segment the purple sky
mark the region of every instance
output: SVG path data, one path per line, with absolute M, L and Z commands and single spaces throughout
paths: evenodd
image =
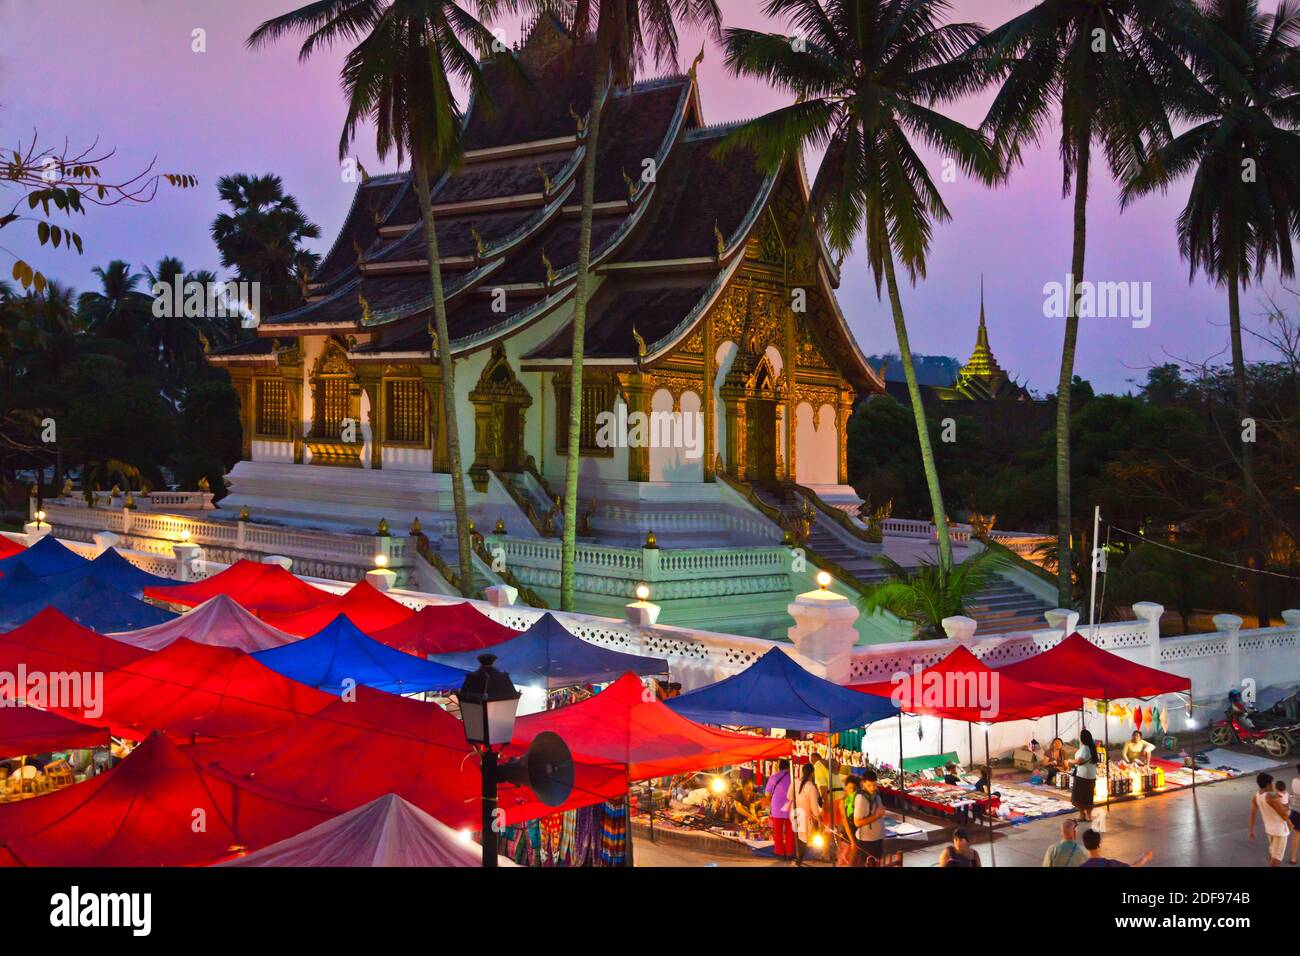
M 277 172 L 324 234 L 318 248 L 325 252 L 347 209 L 355 186 L 342 181 L 336 156 L 344 105 L 336 82 L 341 48 L 298 63 L 296 41 L 249 53 L 243 41 L 261 20 L 293 8 L 294 0 L 64 0 L 56 7 L 33 0 L 0 0 L 0 147 L 10 149 L 39 130 L 43 142 L 85 146 L 95 139 L 117 150 L 105 173 L 135 174 L 157 155 L 159 171 L 194 173 L 201 185 L 186 192 L 163 187 L 152 205 L 95 210 L 77 225 L 86 240 L 84 257 L 36 247 L 31 227 L 16 224 L 0 233 L 0 266 L 7 278 L 14 253 L 80 290 L 95 284 L 90 269 L 121 257 L 138 269 L 170 253 L 191 268 L 218 268 L 208 228 L 219 209 L 214 182 L 222 174 Z M 935 230 L 927 280 L 902 292 L 915 352 L 967 356 L 974 342 L 981 272 L 984 276 L 991 343 L 1002 365 L 1039 392 L 1055 391 L 1063 321 L 1043 317 L 1043 284 L 1062 280 L 1070 262 L 1071 202 L 1062 198 L 1055 138 L 1049 138 L 999 191 L 963 179 L 942 185 L 953 219 Z M 1227 361 L 1226 296 L 1201 279 L 1189 285 L 1172 227 L 1187 193 L 1186 183 L 1119 214 L 1110 177 L 1098 175 L 1091 193 L 1087 274 L 1091 280 L 1151 282 L 1152 322 L 1138 330 L 1126 319 L 1083 319 L 1076 370 L 1104 390 L 1120 391 L 1167 356 Z M 782 97 L 756 82 L 729 78 L 712 43 L 700 72 L 706 120 L 712 123 L 744 118 L 782 105 Z M 867 354 L 895 350 L 889 309 L 876 298 L 860 254 L 845 261 L 839 299 Z M 1027 0 L 955 0 L 953 17 L 994 26 L 1027 7 Z M 721 0 L 726 25 L 767 26 L 754 0 Z M 989 95 L 948 108 L 960 120 L 979 123 Z M 373 158 L 373 141 L 363 134 L 355 151 L 372 174 L 385 168 Z M 1259 325 L 1262 308 L 1258 289 L 1242 298 L 1247 320 Z M 686 35 L 682 47 L 683 67 L 699 48 L 700 38 Z M 193 30 L 206 30 L 206 53 L 191 52 Z M 1247 337 L 1248 355 L 1268 355 Z M 511 42 L 518 27 L 505 24 Z

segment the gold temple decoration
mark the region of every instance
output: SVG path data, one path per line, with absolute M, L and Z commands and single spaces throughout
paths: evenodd
M 417 536 L 422 534 L 422 527 L 418 516 L 412 520 L 410 527 L 410 536 Z
M 629 200 L 635 198 L 637 188 L 634 180 L 630 177 L 625 168 L 622 168 L 621 171 L 623 179 L 627 188 Z
M 553 186 L 552 182 L 549 176 L 541 166 L 540 164 L 537 164 L 536 169 L 542 180 L 544 194 L 549 196 L 552 190 Z
M 547 286 L 551 285 L 555 282 L 557 275 L 552 263 L 547 256 L 544 249 L 541 251 L 541 259 L 546 271 L 546 277 L 545 281 Z
M 370 305 L 364 295 L 359 292 L 357 298 L 362 311 L 362 316 L 361 321 L 363 325 L 371 323 L 371 314 Z
M 242 522 L 246 522 L 250 520 L 250 511 L 248 506 L 245 505 L 241 507 L 238 520 Z
M 129 489 L 126 493 L 123 505 L 124 509 L 133 510 L 136 508 L 136 503 L 132 493 Z
M 110 492 L 110 496 L 114 498 L 121 496 L 122 492 L 120 485 L 115 483 L 112 487 Z M 35 486 L 32 487 L 35 489 Z M 35 491 L 32 493 L 35 494 Z
M 67 478 L 64 482 L 61 491 L 61 497 L 71 497 L 73 493 L 73 484 L 71 479 Z
M 657 543 L 657 538 L 654 532 L 650 529 L 647 533 L 643 548 L 646 549 L 657 550 L 659 547 Z
M 568 107 L 569 116 L 574 120 L 577 134 L 581 137 L 586 133 L 586 122 L 574 109 L 571 102 Z
M 471 226 L 470 232 L 475 244 L 475 256 L 481 259 L 484 255 L 486 247 L 483 239 L 475 227 Z
M 701 49 L 694 59 L 688 71 L 688 76 L 693 82 L 696 81 L 698 68 L 705 58 L 705 47 L 703 43 Z
M 506 535 L 506 528 L 502 517 L 497 518 L 494 528 L 494 533 L 498 535 Z
M 198 481 L 196 486 L 198 491 L 206 493 L 210 491 L 210 482 L 206 476 L 201 476 Z
M 724 237 L 719 228 L 717 220 L 715 220 L 714 229 L 714 234 L 716 242 L 716 255 L 720 258 L 725 254 L 726 248 L 726 242 Z
M 365 260 L 364 251 L 356 239 L 351 240 L 354 251 L 356 263 L 359 270 L 364 264 Z
M 389 537 L 390 535 L 388 524 L 385 518 L 381 517 L 377 525 L 376 536 L 381 537 Z
M 987 515 L 977 512 L 970 514 L 969 522 L 971 526 L 971 536 L 979 540 L 985 540 L 993 529 L 996 522 L 996 515 Z
M 638 332 L 634 324 L 631 333 L 637 348 L 637 356 L 638 360 L 643 359 L 647 353 L 647 347 L 643 338 Z
M 210 354 L 211 350 L 210 342 L 206 335 L 199 331 L 198 335 L 204 355 Z

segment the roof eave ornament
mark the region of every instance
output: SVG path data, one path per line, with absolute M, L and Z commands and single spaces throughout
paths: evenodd
M 633 324 L 631 331 L 632 336 L 636 345 L 637 352 L 636 357 L 637 370 L 641 370 L 644 359 L 647 353 L 647 348 L 645 340 L 639 333 Z
M 693 84 L 697 82 L 697 72 L 698 68 L 705 58 L 705 44 L 702 43 L 700 50 L 694 59 L 688 71 L 688 75 Z

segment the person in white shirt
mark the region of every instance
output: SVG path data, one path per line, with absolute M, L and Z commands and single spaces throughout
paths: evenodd
M 1080 812 L 1079 821 L 1084 822 L 1091 821 L 1094 801 L 1097 774 L 1098 756 L 1096 745 L 1090 731 L 1085 729 L 1080 732 L 1080 746 L 1075 754 L 1073 764 L 1074 780 L 1071 793 L 1071 802 Z
M 795 809 L 792 819 L 796 842 L 796 863 L 801 865 L 812 837 L 819 829 L 822 810 L 820 793 L 815 780 L 815 768 L 810 762 L 802 765 L 800 782 L 796 792 L 794 805 Z
M 1252 801 L 1249 823 L 1249 839 L 1254 843 L 1256 834 L 1256 819 L 1261 817 L 1268 843 L 1269 867 L 1276 867 L 1280 865 L 1285 855 L 1286 846 L 1291 828 L 1287 810 L 1274 786 L 1274 779 L 1269 773 L 1260 773 L 1257 777 L 1258 791 Z
M 1300 775 L 1292 780 L 1291 789 L 1292 795 L 1296 797 L 1295 806 L 1289 806 L 1290 820 L 1293 831 L 1297 833 L 1296 839 L 1292 841 L 1292 847 L 1290 865 L 1297 865 L 1297 854 L 1300 850 Z M 1296 771 L 1300 771 L 1299 764 Z

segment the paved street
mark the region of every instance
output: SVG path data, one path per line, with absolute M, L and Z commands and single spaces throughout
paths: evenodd
M 1260 867 L 1266 863 L 1262 826 L 1257 825 L 1258 843 L 1252 844 L 1246 839 L 1250 801 L 1256 791 L 1254 775 L 1198 788 L 1194 796 L 1190 790 L 1115 805 L 1110 812 L 1102 848 L 1108 856 L 1131 862 L 1148 849 L 1156 851 L 1151 867 Z M 995 837 L 994 851 L 997 866 L 1040 866 L 1044 848 L 1058 839 L 1060 816 L 1000 830 Z M 653 845 L 642 839 L 635 848 L 637 866 L 789 866 L 769 859 L 749 860 L 710 854 L 669 845 Z M 907 853 L 906 866 L 931 866 L 938 862 L 941 844 Z M 986 866 L 991 863 L 986 831 L 979 833 L 976 845 Z M 1271 771 L 1289 782 L 1297 774 L 1293 765 Z M 1283 868 L 1300 870 L 1286 863 Z

